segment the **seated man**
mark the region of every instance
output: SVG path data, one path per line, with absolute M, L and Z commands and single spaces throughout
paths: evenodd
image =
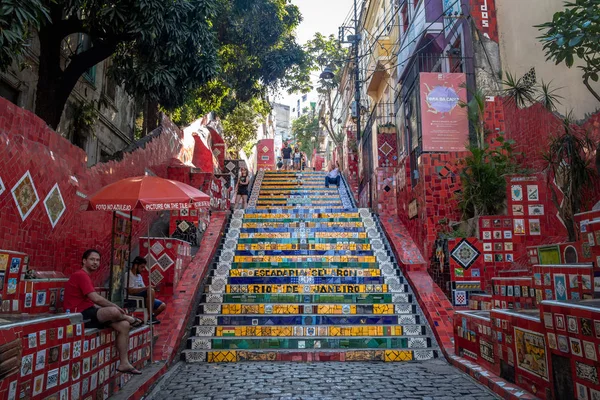
M 129 273 L 129 277 L 128 294 L 142 297 L 145 299 L 149 313 L 153 313 L 153 324 L 158 324 L 161 322 L 155 319 L 155 318 L 166 309 L 166 304 L 155 298 L 155 291 L 145 284 L 142 277 L 141 272 L 147 266 L 147 260 L 143 257 L 138 256 L 133 260 L 130 272 Z M 148 301 L 148 291 L 150 288 L 150 301 Z
M 329 168 L 329 172 L 327 175 L 325 179 L 325 187 L 329 189 L 329 184 L 334 184 L 339 187 L 340 183 L 340 179 L 339 168 L 339 164 L 335 165 L 332 161 Z
M 131 328 L 139 327 L 144 323 L 139 319 L 126 315 L 123 309 L 96 293 L 90 275 L 98 270 L 100 262 L 100 254 L 98 250 L 90 249 L 84 252 L 82 259 L 82 269 L 72 274 L 65 286 L 64 301 L 64 309 L 73 312 L 82 313 L 86 328 L 100 328 L 109 327 L 117 331 L 116 345 L 120 358 L 120 364 L 116 370 L 120 372 L 136 375 L 142 374 L 129 361 L 128 356 L 129 332 Z

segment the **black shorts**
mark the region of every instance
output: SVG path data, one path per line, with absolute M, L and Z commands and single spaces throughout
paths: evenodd
M 86 329 L 93 328 L 102 329 L 108 326 L 104 323 L 100 322 L 97 317 L 97 315 L 99 308 L 95 307 L 89 307 L 81 312 L 83 319 L 86 323 L 84 325 Z
M 248 185 L 239 185 L 238 188 L 237 194 L 240 195 L 248 195 Z

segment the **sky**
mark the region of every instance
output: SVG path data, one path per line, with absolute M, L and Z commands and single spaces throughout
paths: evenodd
M 334 34 L 337 38 L 339 25 L 341 26 L 349 12 L 353 9 L 353 0 L 292 0 L 292 3 L 299 7 L 303 20 L 297 29 L 297 37 L 298 43 L 303 44 L 312 38 L 317 31 L 325 35 Z M 276 101 L 289 105 L 294 108 L 296 100 L 302 95 L 287 95 L 287 93 L 282 93 Z M 319 76 L 313 76 L 314 80 Z

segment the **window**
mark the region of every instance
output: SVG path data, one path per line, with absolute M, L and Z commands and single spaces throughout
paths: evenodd
M 105 83 L 104 92 L 107 97 L 114 102 L 116 98 L 116 83 L 109 74 L 109 69 L 112 64 L 112 63 L 109 59 L 105 64 L 105 70 L 104 74 L 105 78 Z
M 92 47 L 91 40 L 88 35 L 84 34 L 79 34 L 79 40 L 77 50 L 77 54 L 85 51 Z M 93 66 L 84 73 L 83 77 L 91 83 L 95 85 L 96 75 L 96 65 Z
M 404 35 L 408 29 L 409 21 L 408 6 L 409 5 L 405 4 L 402 9 L 401 12 L 401 20 L 402 18 L 401 27 L 401 31 Z
M 8 100 L 16 105 L 18 105 L 18 101 L 20 92 L 16 89 L 4 81 L 0 79 L 0 97 L 2 97 Z

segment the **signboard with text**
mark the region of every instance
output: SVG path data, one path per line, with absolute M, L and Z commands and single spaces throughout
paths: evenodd
M 448 152 L 455 151 L 465 151 L 469 138 L 469 126 L 466 109 L 460 107 L 459 103 L 467 99 L 465 84 L 465 73 L 420 73 L 420 79 L 422 142 L 422 151 Z

